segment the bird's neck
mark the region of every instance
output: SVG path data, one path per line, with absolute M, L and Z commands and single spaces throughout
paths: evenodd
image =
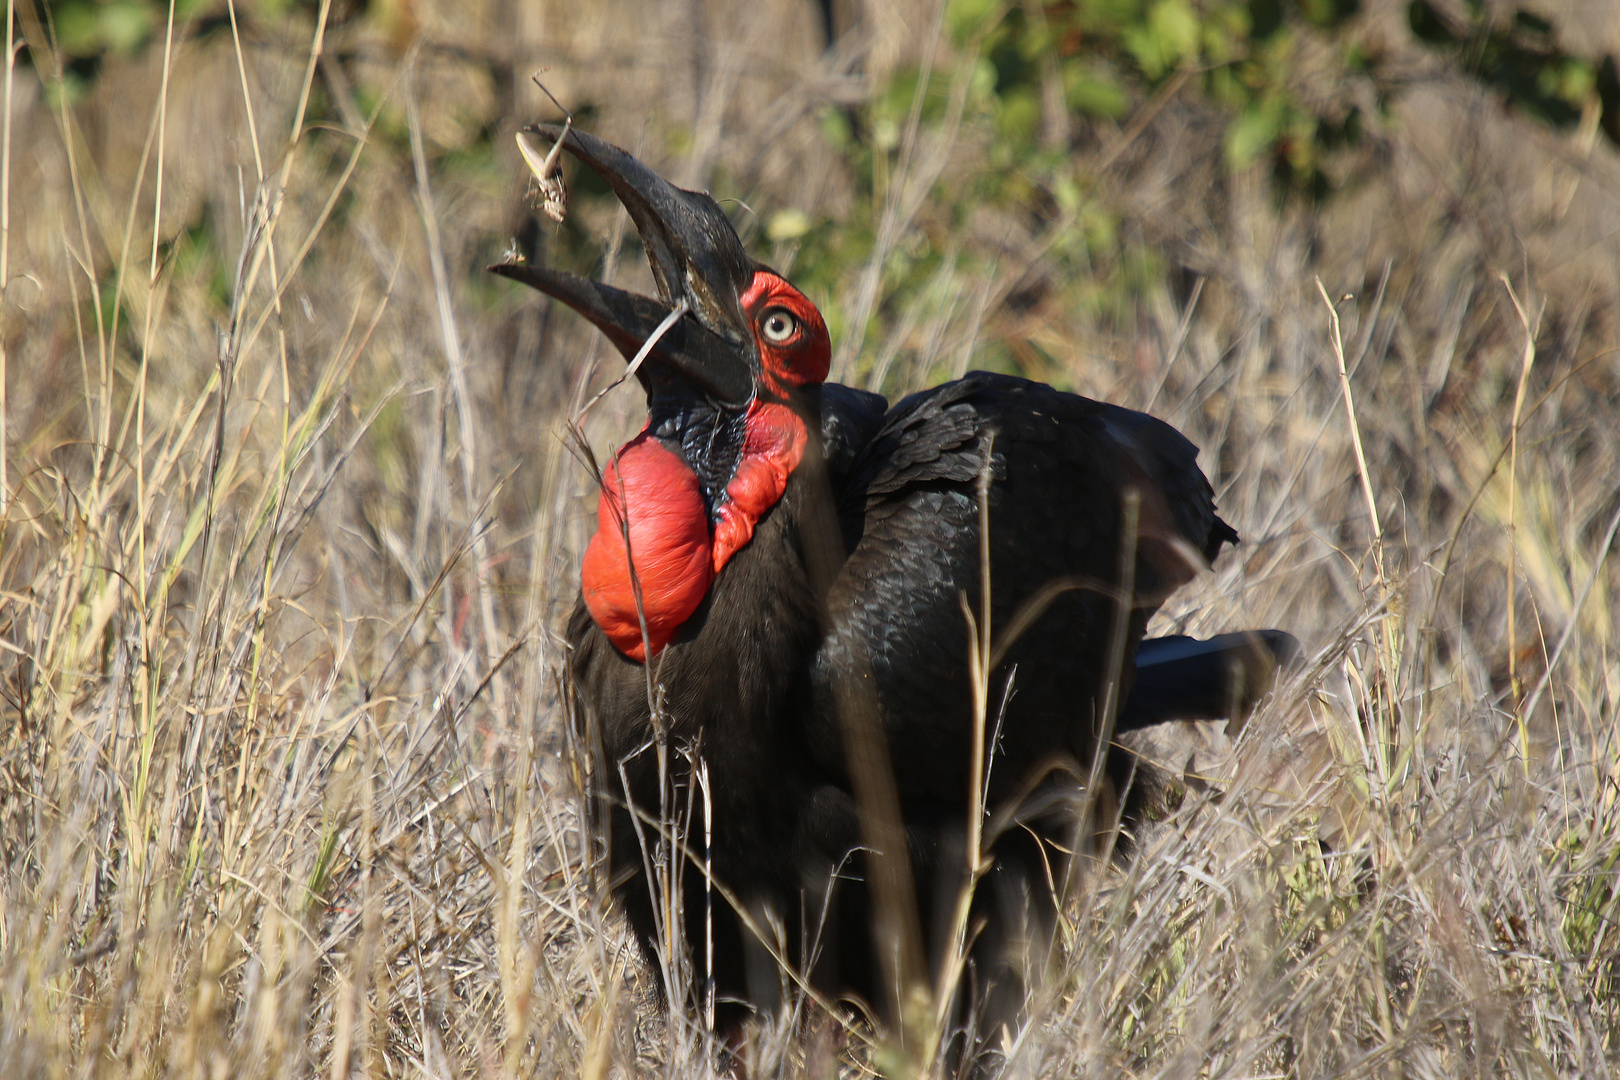
M 782 498 L 790 477 L 803 459 L 809 433 L 802 417 L 787 405 L 757 400 L 735 419 L 705 411 L 652 409 L 647 429 L 620 450 L 604 474 L 598 509 L 598 529 L 587 550 L 582 570 L 582 592 L 592 617 L 621 652 L 640 662 L 664 649 L 703 601 L 717 575 L 750 540 L 761 517 Z

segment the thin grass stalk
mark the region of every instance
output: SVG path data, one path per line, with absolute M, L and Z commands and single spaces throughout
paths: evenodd
M 857 813 L 871 908 L 871 927 L 885 1001 L 871 1004 L 893 1024 L 881 1032 L 877 1058 L 880 1070 L 912 1074 L 923 1051 L 915 1043 L 932 1029 L 933 993 L 929 983 L 914 881 L 889 749 L 868 661 L 859 655 L 852 658 L 852 670 L 838 672 L 832 683 L 833 705 Z M 819 614 L 824 629 L 828 626 L 825 599 L 846 556 L 837 512 L 821 455 L 807 454 L 803 466 L 810 503 L 800 538 L 811 589 L 823 601 Z
M 1361 487 L 1373 536 L 1373 552 L 1380 593 L 1385 591 L 1387 583 L 1383 557 L 1383 531 L 1364 451 L 1345 359 L 1338 312 L 1319 277 L 1314 282 L 1329 314 L 1330 324 L 1330 343 L 1337 367 L 1337 371 Z
M 85 196 L 76 148 L 75 126 L 68 108 L 68 95 L 57 93 L 53 114 L 66 158 L 75 219 L 82 251 L 77 253 L 63 229 L 63 246 L 70 262 L 76 262 L 84 271 L 92 299 L 92 310 L 95 318 L 99 399 L 102 407 L 101 420 L 97 433 L 91 498 L 86 501 L 92 506 L 100 506 L 98 494 L 107 453 L 110 449 L 112 368 L 108 337 L 103 317 L 99 276 L 94 272 L 92 254 L 94 246 L 85 205 Z M 63 87 L 64 67 L 53 33 L 47 33 L 32 2 L 15 9 L 43 91 Z M 84 328 L 75 296 L 75 341 L 80 353 L 81 369 L 89 370 L 85 354 Z M 71 265 L 68 271 L 70 283 L 74 281 Z M 48 68 L 41 65 L 40 60 L 49 60 Z
M 13 98 L 16 49 L 14 40 L 15 24 L 15 0 L 7 0 L 5 69 L 3 99 L 4 117 L 0 119 L 0 305 L 5 302 L 10 280 L 10 194 Z M 7 352 L 4 333 L 0 333 L 0 522 L 4 521 L 10 506 L 9 451 L 6 389 L 7 377 Z
M 139 756 L 132 801 L 135 817 L 128 822 L 134 841 L 138 872 L 148 837 L 146 798 L 158 736 L 158 700 L 160 696 L 161 660 L 153 644 L 154 623 L 161 624 L 162 613 L 152 611 L 147 544 L 153 509 L 147 483 L 147 434 L 146 413 L 158 266 L 158 248 L 161 229 L 161 206 L 165 166 L 167 99 L 172 57 L 173 4 L 171 0 L 156 114 L 157 148 L 152 218 L 153 226 L 141 351 L 135 390 L 134 449 L 135 491 L 135 560 L 134 577 L 140 621 L 141 677 Z M 133 212 L 128 233 L 133 232 Z
M 684 1001 L 691 973 L 685 960 L 684 901 L 680 888 L 680 838 L 686 834 L 674 818 L 680 813 L 674 777 L 670 769 L 670 751 L 661 680 L 663 655 L 653 656 L 640 579 L 635 566 L 630 533 L 630 508 L 622 474 L 615 473 L 618 482 L 616 515 L 625 551 L 644 654 L 643 668 L 650 717 L 654 731 L 653 743 L 659 792 L 656 843 L 649 850 L 623 762 L 617 763 L 622 789 L 631 811 L 656 916 L 661 946 L 658 959 L 668 1001 Z M 606 393 L 632 376 L 659 342 L 689 308 L 683 299 L 660 323 L 638 350 L 621 376 L 574 413 L 568 426 L 581 446 L 587 446 L 581 425 L 585 415 Z M 712 872 L 705 870 L 705 903 L 714 887 Z M 705 972 L 706 977 L 712 973 L 712 937 Z M 685 811 L 689 820 L 693 807 L 689 792 Z M 681 1026 L 678 1039 L 685 1047 L 686 1028 Z M 606 480 L 598 473 L 599 486 Z M 709 1027 L 712 1032 L 712 1008 Z
M 705 1030 L 711 1034 L 715 1031 L 716 986 L 714 976 L 714 942 L 713 917 L 714 883 L 712 859 L 713 844 L 713 806 L 707 761 L 699 756 L 695 773 L 702 801 L 703 819 L 704 937 L 704 981 L 702 1001 Z
M 1529 741 L 1526 714 L 1519 707 L 1521 703 L 1521 687 L 1517 671 L 1518 640 L 1516 630 L 1517 571 L 1518 561 L 1517 532 L 1517 465 L 1518 431 L 1528 383 L 1536 354 L 1535 331 L 1507 276 L 1499 272 L 1498 277 L 1507 292 L 1525 336 L 1509 431 L 1508 510 L 1506 528 L 1508 543 L 1507 586 L 1507 654 L 1509 694 L 1517 718 L 1525 776 L 1529 778 L 1531 749 Z
M 1059 899 L 1059 911 L 1068 907 L 1081 883 L 1083 857 L 1090 853 L 1100 868 L 1109 865 L 1120 822 L 1114 821 L 1102 852 L 1093 851 L 1098 800 L 1108 756 L 1112 748 L 1115 724 L 1121 701 L 1119 690 L 1132 613 L 1139 600 L 1136 594 L 1136 564 L 1140 532 L 1141 492 L 1132 486 L 1122 493 L 1120 509 L 1119 590 L 1113 606 L 1113 618 L 1108 644 L 1108 663 L 1104 672 L 1103 697 L 1094 720 L 1094 735 L 1085 784 L 1076 818 L 1068 870 Z M 1085 875 L 1085 906 L 1095 896 L 1102 870 Z
M 257 129 L 256 114 L 249 85 L 236 9 L 235 0 L 227 0 L 227 12 L 231 27 L 233 50 L 243 99 L 245 120 L 248 128 L 250 146 L 253 154 L 256 184 L 262 184 L 265 175 L 263 158 Z
M 515 1077 L 532 1028 L 533 949 L 522 939 L 521 924 L 528 866 L 531 858 L 531 806 L 528 800 L 520 799 L 516 808 L 507 860 L 500 879 L 501 924 L 499 934 L 501 988 L 507 1028 L 504 1055 L 505 1060 L 503 1074 L 509 1080 Z M 531 768 L 528 741 L 520 749 L 520 776 L 528 776 Z
M 1398 628 L 1391 612 L 1392 597 L 1384 556 L 1384 534 L 1364 449 L 1345 357 L 1339 315 L 1319 276 L 1315 280 L 1317 291 L 1328 310 L 1330 325 L 1329 339 L 1335 362 L 1362 493 L 1372 532 L 1372 552 L 1376 576 L 1378 607 L 1384 614 L 1380 621 L 1381 663 L 1385 676 L 1381 688 L 1391 707 L 1387 710 L 1372 709 L 1369 714 L 1388 715 L 1400 726 L 1402 713 L 1395 705 L 1399 691 L 1400 651 L 1397 636 Z M 1391 794 L 1396 777 L 1390 769 L 1389 731 L 1376 730 L 1372 733 L 1386 795 Z M 1376 703 L 1376 692 L 1373 684 L 1368 683 L 1369 703 Z
M 921 1042 L 924 1054 L 918 1075 L 930 1075 L 937 1064 L 944 1064 L 940 1051 L 948 1039 L 950 1012 L 957 999 L 969 949 L 968 924 L 977 884 L 993 863 L 983 848 L 983 829 L 985 821 L 988 685 L 992 670 L 991 624 L 992 618 L 989 488 L 993 472 L 993 435 L 983 440 L 981 465 L 976 484 L 979 533 L 980 609 L 976 618 L 965 591 L 958 595 L 968 633 L 968 666 L 972 703 L 967 809 L 964 846 L 964 877 L 955 902 L 948 944 L 935 979 L 932 1029 Z M 973 1049 L 971 1034 L 967 1040 L 969 1054 Z
M 1449 573 L 1466 523 L 1471 519 L 1474 510 L 1509 451 L 1511 445 L 1505 440 L 1493 456 L 1489 464 L 1471 490 L 1469 498 L 1453 524 L 1437 569 L 1437 576 L 1443 581 Z M 1619 346 L 1596 351 L 1572 366 L 1554 381 L 1529 408 L 1514 427 L 1515 431 L 1524 427 L 1545 405 L 1554 400 L 1570 380 L 1589 366 L 1620 351 Z M 1433 626 L 1436 620 L 1441 593 L 1435 588 L 1423 626 Z
M 257 246 L 256 226 L 259 203 L 257 194 L 252 211 L 243 205 L 243 246 L 237 263 L 229 329 L 219 335 L 216 376 L 218 385 L 214 442 L 208 474 L 204 527 L 199 563 L 199 578 L 207 580 L 211 553 L 219 471 L 224 448 L 227 401 L 234 377 L 236 356 L 230 346 L 236 339 L 242 302 L 242 271 L 251 251 Z M 255 168 L 255 193 L 263 193 L 264 169 L 236 14 L 234 0 L 228 0 L 228 12 L 231 24 L 233 52 L 236 60 Z M 186 681 L 195 691 L 196 661 L 204 635 L 200 624 L 194 635 L 194 648 L 187 659 L 188 675 Z M 215 667 L 204 705 L 205 712 L 212 703 L 213 675 L 218 675 Z M 215 387 L 209 384 L 198 397 L 199 407 Z M 272 277 L 276 273 L 272 254 Z
M 286 190 L 295 161 L 295 150 L 300 143 L 314 75 L 321 51 L 331 0 L 322 0 L 287 144 L 275 195 L 269 195 L 264 188 L 263 166 L 233 6 L 229 9 L 244 104 L 249 121 L 258 185 L 254 214 L 244 225 L 244 244 L 238 265 L 228 330 L 221 338 L 218 371 L 216 450 L 222 445 L 226 404 L 238 361 L 251 348 L 265 319 L 274 311 L 279 317 L 284 286 L 275 257 L 274 236 L 281 208 L 280 192 Z M 270 587 L 269 575 L 276 561 L 275 528 L 272 524 L 272 540 L 266 547 L 260 600 L 254 621 L 255 631 L 248 686 L 257 688 L 264 652 L 264 631 Z M 278 321 L 278 349 L 282 389 L 281 430 L 275 473 L 283 490 L 286 484 L 291 392 L 285 335 Z M 270 303 L 244 341 L 242 314 L 264 264 L 269 263 L 272 294 Z M 219 462 L 216 454 L 209 478 L 200 572 L 206 575 L 211 545 Z M 288 274 L 290 279 L 324 221 L 324 213 Z M 253 725 L 260 697 L 256 692 L 250 694 L 248 724 Z M 349 175 L 347 170 L 338 184 L 339 191 Z M 356 158 L 350 157 L 350 172 Z
M 971 876 L 980 873 L 984 859 L 981 842 L 984 819 L 983 790 L 986 750 L 984 743 L 988 704 L 988 686 L 991 675 L 992 598 L 989 489 L 993 471 L 994 433 L 984 440 L 982 460 L 976 486 L 979 532 L 980 578 L 981 593 L 978 638 L 970 667 L 973 693 L 973 732 L 970 750 L 970 782 L 968 794 L 969 819 L 967 823 L 967 870 Z
M 477 497 L 479 465 L 476 425 L 473 420 L 471 397 L 466 377 L 465 364 L 438 219 L 425 156 L 414 76 L 414 56 L 407 73 L 406 105 L 418 205 L 426 238 L 439 324 L 459 431 L 463 498 L 469 507 Z M 475 563 L 471 579 L 482 623 L 486 664 L 493 660 L 497 646 L 493 603 L 484 579 L 490 561 L 486 535 L 481 528 L 474 533 L 473 548 Z M 498 685 L 495 689 L 496 708 L 504 711 L 504 689 Z
M 1607 526 L 1602 539 L 1593 554 L 1591 570 L 1575 598 L 1568 621 L 1547 661 L 1544 671 L 1519 711 L 1521 742 L 1524 738 L 1524 726 L 1527 717 L 1532 716 L 1541 697 L 1548 687 L 1559 662 L 1580 625 L 1580 618 L 1620 530 L 1620 509 L 1616 509 Z

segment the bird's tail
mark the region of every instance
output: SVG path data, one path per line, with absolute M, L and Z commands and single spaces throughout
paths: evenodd
M 1295 660 L 1302 651 L 1298 640 L 1283 630 L 1268 629 L 1224 634 L 1205 640 L 1180 635 L 1145 639 L 1138 646 L 1135 683 L 1116 721 L 1116 731 L 1126 731 L 1176 719 L 1242 719 L 1274 684 L 1278 670 Z

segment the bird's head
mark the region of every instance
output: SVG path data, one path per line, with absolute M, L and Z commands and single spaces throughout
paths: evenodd
M 585 556 L 581 585 L 592 616 L 622 653 L 642 661 L 675 639 L 730 558 L 751 540 L 756 523 L 779 500 L 804 454 L 815 413 L 806 389 L 820 385 L 830 369 L 830 342 L 824 319 L 807 297 L 774 271 L 751 259 L 719 205 L 706 193 L 679 189 L 622 149 L 577 130 L 542 124 L 528 130 L 561 145 L 606 182 L 629 211 L 647 254 L 659 297 L 650 298 L 557 270 L 517 262 L 491 268 L 562 301 L 594 323 L 629 361 L 658 335 L 635 374 L 648 395 L 649 419 L 646 429 L 618 452 L 603 477 L 596 534 Z

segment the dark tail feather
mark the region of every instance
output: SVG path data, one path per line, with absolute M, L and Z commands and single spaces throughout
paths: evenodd
M 1279 629 L 1227 633 L 1204 641 L 1182 635 L 1145 639 L 1138 646 L 1135 684 L 1115 724 L 1120 732 L 1175 719 L 1242 719 L 1274 683 L 1278 669 L 1292 662 L 1302 650 L 1296 638 Z

